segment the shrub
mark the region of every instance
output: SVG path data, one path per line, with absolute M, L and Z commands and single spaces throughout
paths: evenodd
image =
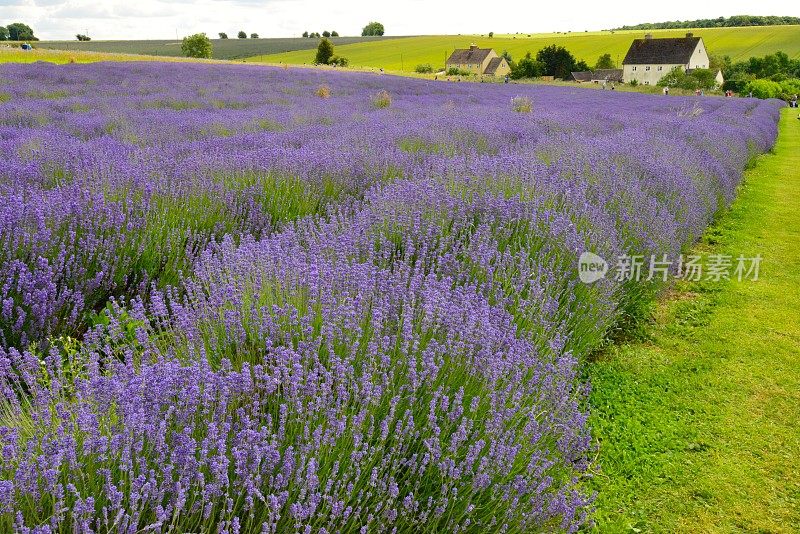
M 372 101 L 373 105 L 377 108 L 385 108 L 389 107 L 392 103 L 392 99 L 390 94 L 386 90 L 382 90 L 373 97 Z
M 199 33 L 184 38 L 181 47 L 183 54 L 188 57 L 197 58 L 212 58 L 212 45 L 211 40 L 207 37 L 205 33 Z
M 530 113 L 533 108 L 532 102 L 530 98 L 526 96 L 519 96 L 512 98 L 512 108 L 515 112 L 522 113 Z
M 762 99 L 775 98 L 779 98 L 782 92 L 781 84 L 770 80 L 762 79 L 758 79 L 750 82 L 745 86 L 745 93 L 752 93 L 754 97 Z
M 328 64 L 331 65 L 341 67 L 346 67 L 349 65 L 349 61 L 346 57 L 334 55 L 329 60 Z
M 330 87 L 324 84 L 318 87 L 315 92 L 316 96 L 326 99 L 330 97 Z
M 420 64 L 415 67 L 415 72 L 422 74 L 428 73 L 432 73 L 433 69 L 431 65 L 429 64 Z
M 449 76 L 469 76 L 473 74 L 470 71 L 457 68 L 458 67 L 451 67 L 445 72 Z

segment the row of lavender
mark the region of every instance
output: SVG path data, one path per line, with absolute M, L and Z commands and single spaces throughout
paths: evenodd
M 100 65 L 3 67 L 0 82 L 0 172 L 0 370 L 5 401 L 0 419 L 0 512 L 6 528 L 84 531 L 206 531 L 249 532 L 575 530 L 585 522 L 590 500 L 583 488 L 589 446 L 584 387 L 576 375 L 579 360 L 653 293 L 650 286 L 606 280 L 588 286 L 577 281 L 576 258 L 587 249 L 600 255 L 676 253 L 699 236 L 712 217 L 731 200 L 749 157 L 770 147 L 776 135 L 777 105 L 753 100 L 687 99 L 560 89 L 434 83 L 363 74 L 195 65 Z M 516 113 L 510 100 L 522 94 L 533 100 L 533 113 Z M 387 90 L 392 105 L 375 106 L 374 94 Z

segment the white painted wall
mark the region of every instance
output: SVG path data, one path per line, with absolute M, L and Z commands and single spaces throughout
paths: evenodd
M 702 37 L 698 42 L 687 64 L 673 64 L 631 65 L 627 64 L 623 65 L 623 80 L 626 84 L 635 79 L 639 84 L 650 85 L 655 85 L 675 67 L 681 67 L 685 69 L 704 68 L 709 68 L 709 57 Z

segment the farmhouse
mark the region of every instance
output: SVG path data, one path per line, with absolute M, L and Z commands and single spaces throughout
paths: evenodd
M 482 49 L 473 43 L 469 49 L 456 49 L 446 61 L 445 68 L 447 70 L 454 68 L 477 75 L 500 76 L 504 76 L 510 72 L 510 68 L 505 58 L 498 56 L 493 49 Z
M 646 85 L 654 85 L 672 70 L 677 67 L 687 70 L 700 68 L 705 69 L 709 68 L 709 59 L 703 39 L 695 36 L 691 33 L 687 33 L 685 37 L 673 38 L 662 38 L 654 39 L 651 34 L 646 34 L 644 39 L 635 39 L 623 61 L 623 79 L 626 84 L 633 81 Z

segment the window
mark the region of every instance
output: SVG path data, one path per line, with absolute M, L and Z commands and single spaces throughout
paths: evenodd
M 649 81 L 645 81 L 644 84 L 646 85 L 650 85 L 650 82 Z
M 650 71 L 650 66 L 646 66 L 645 69 L 645 71 Z
M 663 69 L 663 66 L 658 66 L 657 70 L 660 71 L 664 70 Z
M 632 68 L 632 71 L 636 71 L 637 69 L 636 65 L 635 67 L 634 65 Z

